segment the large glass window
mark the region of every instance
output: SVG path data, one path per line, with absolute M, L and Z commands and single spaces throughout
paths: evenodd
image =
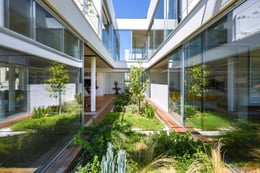
M 61 23 L 53 16 L 38 4 L 32 0 L 5 0 L 5 26 L 10 29 L 16 32 L 32 38 L 48 46 L 65 53 L 76 58 L 80 58 L 80 48 L 79 39 L 74 35 Z
M 167 0 L 166 7 L 165 9 L 167 14 L 166 13 L 165 26 L 165 39 L 170 33 L 170 32 L 174 30 L 178 23 L 178 0 Z
M 27 111 L 27 68 L 23 65 L 4 63 L 5 58 L 6 59 L 13 59 L 13 57 L 9 56 L 1 55 L 0 57 L 4 61 L 0 62 L 0 121 L 6 119 L 8 116 Z M 19 59 L 24 59 L 20 56 L 17 60 L 17 64 L 19 61 Z M 17 58 L 17 56 L 14 57 Z
M 142 30 L 118 30 L 119 35 L 120 51 L 120 60 L 142 60 L 146 59 L 147 56 L 146 47 L 147 32 Z
M 5 13 L 5 24 L 7 28 L 9 28 L 14 31 L 24 35 L 28 37 L 32 37 L 33 33 L 32 26 L 32 0 L 6 0 L 5 3 L 6 8 Z
M 41 6 L 37 5 L 36 6 L 36 40 L 42 43 L 58 50 L 63 51 L 62 49 L 63 45 L 62 46 L 63 41 L 64 29 L 63 25 L 59 23 L 56 19 L 43 9 Z
M 71 32 L 66 29 L 64 31 L 64 52 L 67 54 L 77 58 L 81 58 L 79 57 L 80 55 L 79 42 L 78 38 L 74 36 Z
M 169 56 L 169 64 L 168 62 L 169 68 L 169 113 L 181 122 L 182 122 L 182 110 L 181 112 L 182 106 L 182 93 L 184 92 L 183 89 L 183 83 L 184 83 L 182 75 L 183 75 L 183 71 L 182 66 L 183 68 L 183 62 L 182 51 L 181 49 L 177 51 Z
M 28 56 L 12 50 L 5 50 L 0 47 L 0 123 L 13 118 L 20 118 L 25 115 L 33 112 L 33 118 L 29 118 L 21 122 L 20 126 L 13 127 L 9 126 L 10 130 L 6 135 L 2 133 L 0 140 L 1 145 L 0 150 L 0 161 L 1 165 L 0 172 L 6 172 L 6 167 L 11 168 L 19 167 L 22 169 L 30 168 L 29 172 L 39 171 L 47 165 L 66 145 L 78 131 L 81 125 L 81 113 L 82 101 L 80 96 L 82 91 L 79 82 L 82 77 L 80 73 L 80 69 L 74 67 L 66 66 L 69 72 L 70 81 L 65 84 L 66 88 L 66 92 L 62 96 L 62 104 L 63 112 L 61 116 L 57 112 L 57 98 L 49 97 L 49 93 L 46 89 L 46 80 L 50 78 L 50 72 L 47 70 L 52 62 L 36 57 Z M 38 110 L 39 115 L 35 112 L 34 110 Z M 40 111 L 39 110 L 45 110 L 44 113 Z
M 156 10 L 154 18 L 157 19 L 164 19 L 164 0 L 159 0 L 159 3 Z
M 186 59 L 188 59 L 191 57 L 195 57 L 194 56 L 199 54 L 202 53 L 202 37 L 203 36 L 199 35 L 189 41 L 185 44 L 186 45 L 184 46 L 189 48 L 184 50 L 186 51 L 185 54 Z
M 197 123 L 202 125 L 196 128 L 204 128 L 202 115 L 213 116 L 224 119 L 242 119 L 255 121 L 259 122 L 260 94 L 260 81 L 258 69 L 260 61 L 259 60 L 260 47 L 259 46 L 260 34 L 254 34 L 235 42 L 231 42 L 229 38 L 236 37 L 231 33 L 232 28 L 227 28 L 232 22 L 229 14 L 184 44 L 184 48 L 171 54 L 169 58 L 169 113 L 182 123 L 183 117 L 186 124 L 193 125 Z M 195 123 L 194 118 L 196 112 L 200 112 L 200 120 Z M 180 58 L 183 50 L 184 62 L 182 62 Z M 180 84 L 183 83 L 183 91 Z
M 113 47 L 114 45 L 113 50 L 113 55 L 116 60 L 120 60 L 120 42 L 118 37 L 119 33 L 115 30 L 113 32 Z
M 104 24 L 102 30 L 102 41 L 103 43 L 110 52 L 111 43 L 110 36 L 109 32 L 110 34 L 110 25 L 108 24 Z
M 154 17 L 153 22 L 149 31 L 148 37 L 148 44 L 149 42 L 148 49 L 148 57 L 150 58 L 152 55 L 163 42 L 173 30 L 174 30 L 178 23 L 177 15 L 178 13 L 178 7 L 177 0 L 160 0 L 156 9 Z
M 168 0 L 167 3 L 167 15 L 168 19 L 177 19 L 178 15 L 178 4 L 177 6 L 178 0 Z
M 206 35 L 205 38 L 206 39 L 205 41 L 208 49 L 210 49 L 219 46 L 228 42 L 228 32 L 229 26 L 227 20 L 227 16 L 226 16 L 222 18 L 222 19 L 215 23 L 206 30 L 205 35 Z
M 128 30 L 123 30 L 119 31 L 120 48 L 120 60 L 131 60 L 132 58 L 131 54 L 132 48 L 132 32 Z
M 250 98 L 249 100 L 251 104 L 259 104 L 260 102 L 260 72 L 259 68 L 260 62 L 260 49 L 259 49 L 251 52 L 251 56 L 249 64 L 250 66 L 249 82 L 250 86 L 249 85 L 250 89 L 249 94 L 250 94 Z

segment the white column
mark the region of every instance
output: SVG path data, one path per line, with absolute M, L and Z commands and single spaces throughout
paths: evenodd
M 227 83 L 228 87 L 227 85 L 228 101 L 228 111 L 234 111 L 235 109 L 235 105 L 234 100 L 235 102 L 235 96 L 234 91 L 235 93 L 234 82 L 234 62 L 233 58 L 229 58 L 228 61 L 227 70 L 228 68 L 227 75 Z
M 4 0 L 0 0 L 0 25 L 1 27 L 4 26 Z
M 91 112 L 95 112 L 96 110 L 96 57 L 91 57 Z

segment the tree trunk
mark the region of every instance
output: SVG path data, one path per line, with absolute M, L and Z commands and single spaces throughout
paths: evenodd
M 61 91 L 59 91 L 59 116 L 61 114 L 61 110 L 62 100 L 61 95 Z
M 141 100 L 142 99 L 138 98 L 138 116 L 140 113 L 141 106 L 140 103 L 141 105 Z

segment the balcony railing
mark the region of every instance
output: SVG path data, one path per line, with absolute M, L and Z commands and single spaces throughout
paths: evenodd
M 91 26 L 98 35 L 100 36 L 100 17 L 98 12 L 95 6 L 95 5 L 92 0 L 74 0 L 74 1 L 77 5 L 79 9 L 80 9 L 82 13 L 89 22 Z

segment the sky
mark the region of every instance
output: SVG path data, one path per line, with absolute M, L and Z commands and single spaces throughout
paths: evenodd
M 150 2 L 150 0 L 113 0 L 113 2 L 116 18 L 146 18 L 148 9 Z

